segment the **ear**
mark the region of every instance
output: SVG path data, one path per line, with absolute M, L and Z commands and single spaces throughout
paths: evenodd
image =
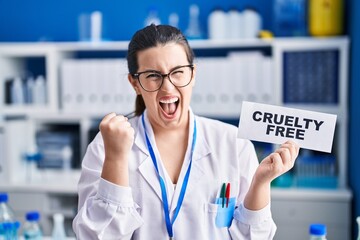
M 195 86 L 196 80 L 195 81 L 196 77 L 196 66 L 197 68 L 196 64 L 194 64 L 193 71 L 192 82 L 192 86 Z
M 129 72 L 128 76 L 128 80 L 130 84 L 131 84 L 135 91 L 137 95 L 141 95 L 141 92 L 139 88 L 138 82 Z

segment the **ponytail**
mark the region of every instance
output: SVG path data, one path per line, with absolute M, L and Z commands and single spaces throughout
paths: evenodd
M 136 97 L 135 104 L 135 115 L 138 116 L 143 115 L 141 114 L 145 111 L 146 107 L 142 96 L 141 95 L 137 95 Z

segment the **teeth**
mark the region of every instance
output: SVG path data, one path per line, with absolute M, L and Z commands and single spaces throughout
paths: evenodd
M 169 99 L 164 99 L 160 100 L 161 103 L 170 104 L 168 103 L 173 103 L 177 102 L 179 98 L 178 97 L 174 97 Z

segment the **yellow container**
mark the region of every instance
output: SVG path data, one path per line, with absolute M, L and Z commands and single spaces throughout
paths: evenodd
M 341 35 L 343 32 L 343 0 L 309 0 L 309 31 L 310 35 L 315 36 L 324 36 Z

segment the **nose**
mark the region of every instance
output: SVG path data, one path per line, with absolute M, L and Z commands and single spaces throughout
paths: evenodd
M 164 75 L 163 76 L 163 82 L 161 88 L 163 90 L 170 90 L 174 88 L 176 88 L 172 82 L 171 83 L 170 75 L 168 74 Z

